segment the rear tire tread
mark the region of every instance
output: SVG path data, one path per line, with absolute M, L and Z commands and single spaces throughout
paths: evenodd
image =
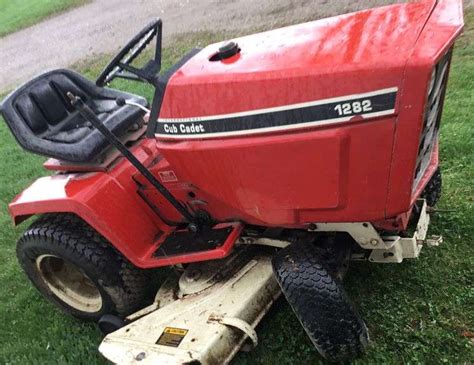
M 148 273 L 135 267 L 129 262 L 103 237 L 81 219 L 73 214 L 43 214 L 26 230 L 18 242 L 17 249 L 18 260 L 31 280 L 46 297 L 51 297 L 45 290 L 38 285 L 32 277 L 31 268 L 25 267 L 32 264 L 26 262 L 28 254 L 27 249 L 34 249 L 38 242 L 44 247 L 53 249 L 57 248 L 61 251 L 99 272 L 101 276 L 98 280 L 100 284 L 110 297 L 113 303 L 111 311 L 121 316 L 125 316 L 138 309 L 143 300 L 149 286 Z M 83 319 L 98 319 L 85 317 L 73 310 L 61 306 L 58 300 L 53 300 L 63 311 Z

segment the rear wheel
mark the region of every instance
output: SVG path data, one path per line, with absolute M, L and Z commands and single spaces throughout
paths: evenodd
M 148 273 L 133 266 L 127 261 L 100 235 L 78 217 L 70 214 L 49 214 L 41 217 L 31 225 L 18 241 L 17 256 L 20 264 L 29 278 L 45 298 L 67 313 L 83 320 L 98 320 L 102 315 L 111 313 L 126 316 L 140 307 L 148 292 Z
M 276 277 L 285 296 L 312 342 L 320 354 L 329 361 L 337 362 L 350 360 L 356 358 L 364 352 L 369 340 L 368 331 L 364 322 L 354 308 L 339 282 L 330 275 L 317 251 L 311 244 L 300 243 L 291 245 L 279 252 L 272 262 Z

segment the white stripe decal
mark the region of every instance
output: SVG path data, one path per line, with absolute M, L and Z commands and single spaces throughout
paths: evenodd
M 187 122 L 197 122 L 203 120 L 211 120 L 232 118 L 267 113 L 297 109 L 342 101 L 346 101 L 384 94 L 398 91 L 398 87 L 393 87 L 391 88 L 383 89 L 372 92 L 360 94 L 354 94 L 346 96 L 324 99 L 316 101 L 293 104 L 277 107 L 258 109 L 242 112 L 226 114 L 185 118 L 159 118 L 158 122 L 162 123 Z
M 176 139 L 200 138 L 239 135 L 254 134 L 282 130 L 287 130 L 347 122 L 356 117 L 371 118 L 395 114 L 395 103 L 398 87 L 393 87 L 366 93 L 354 94 L 345 96 L 262 109 L 227 114 L 181 118 L 159 118 L 155 136 Z M 334 108 L 335 104 L 338 108 L 348 104 L 352 105 L 358 104 L 358 110 L 354 107 L 350 114 L 342 116 L 342 109 Z M 360 110 L 363 101 L 371 101 L 373 108 Z M 235 122 L 228 120 L 235 118 Z M 297 117 L 302 116 L 303 120 Z M 297 121 L 292 124 L 292 120 Z
M 196 139 L 213 137 L 245 135 L 262 133 L 283 130 L 290 130 L 315 126 L 320 126 L 343 123 L 351 120 L 353 116 L 349 117 L 345 117 L 336 119 L 331 119 L 306 123 L 294 124 L 284 126 L 263 128 L 228 132 L 201 134 L 183 134 L 179 135 L 165 134 L 154 134 L 158 137 L 165 137 L 171 139 Z M 360 115 L 360 116 L 368 118 L 373 118 L 392 114 L 396 111 L 393 109 L 387 111 L 364 114 Z

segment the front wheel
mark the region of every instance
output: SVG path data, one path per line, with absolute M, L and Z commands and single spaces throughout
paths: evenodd
M 272 262 L 275 275 L 284 295 L 298 318 L 310 339 L 320 354 L 329 361 L 334 362 L 349 361 L 361 355 L 365 350 L 369 341 L 368 331 L 366 325 L 353 306 L 344 290 L 336 279 L 334 279 L 325 267 L 325 262 L 311 244 L 297 243 L 289 246 L 282 250 L 273 258 Z
M 17 256 L 20 264 L 31 281 L 44 297 L 68 314 L 83 320 L 91 320 L 96 321 L 105 314 L 115 314 L 125 316 L 137 310 L 146 296 L 149 282 L 147 272 L 137 269 L 127 261 L 100 235 L 78 217 L 70 214 L 48 214 L 41 217 L 31 225 L 18 241 Z
M 440 199 L 442 191 L 442 177 L 440 168 L 439 166 L 424 189 L 421 196 L 422 198 L 426 199 L 427 205 L 431 207 L 434 207 Z

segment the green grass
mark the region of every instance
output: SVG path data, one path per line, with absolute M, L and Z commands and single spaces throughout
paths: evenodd
M 438 208 L 455 211 L 441 212 L 434 216 L 430 232 L 444 235 L 445 242 L 439 248 L 424 248 L 418 260 L 389 265 L 354 263 L 346 281 L 346 288 L 358 306 L 371 332 L 372 343 L 367 355 L 356 364 L 471 364 L 474 360 L 474 339 L 468 336 L 473 333 L 474 308 L 473 271 L 474 249 L 474 190 L 473 185 L 474 129 L 472 125 L 474 98 L 474 16 L 471 12 L 467 17 L 468 28 L 455 50 L 442 127 L 441 160 L 444 181 L 443 196 Z M 15 242 L 26 226 L 12 229 L 6 207 L 12 197 L 37 177 L 46 174 L 41 167 L 42 158 L 22 152 L 2 122 L 0 124 L 0 249 L 2 301 L 0 305 L 0 363 L 20 364 L 29 363 L 67 363 L 90 364 L 105 363 L 96 350 L 102 337 L 93 325 L 80 323 L 59 313 L 34 290 L 17 265 L 15 255 Z M 235 364 L 318 364 L 322 362 L 286 302 L 280 299 L 259 326 L 260 345 L 254 352 L 237 354 Z M 165 50 L 164 66 L 168 67 L 182 54 L 200 41 L 204 44 L 221 38 L 217 34 L 199 33 L 176 41 L 171 49 Z M 76 65 L 90 77 L 94 77 L 104 64 L 104 60 Z M 151 95 L 151 89 L 124 83 L 117 85 L 136 93 Z
M 59 13 L 74 7 L 79 6 L 89 1 L 90 0 L 0 0 L 0 37 L 27 27 L 37 23 L 52 15 Z

